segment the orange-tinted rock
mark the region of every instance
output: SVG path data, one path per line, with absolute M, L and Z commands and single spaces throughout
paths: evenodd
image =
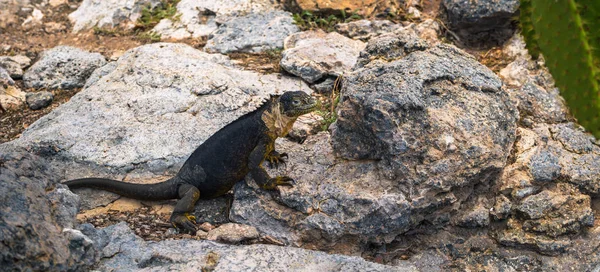
M 387 0 L 383 1 L 379 0 L 287 0 L 286 3 L 288 7 L 292 7 L 293 9 L 324 12 L 339 11 L 343 10 L 349 13 L 355 12 L 361 15 L 370 15 L 377 10 L 383 11 L 387 8 L 392 8 L 392 11 L 396 10 L 399 1 Z

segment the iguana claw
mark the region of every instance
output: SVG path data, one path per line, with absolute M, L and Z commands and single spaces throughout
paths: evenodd
M 264 189 L 270 190 L 274 190 L 277 186 L 292 186 L 292 187 L 296 185 L 295 181 L 291 178 L 287 176 L 277 176 L 279 177 L 272 178 L 268 180 L 268 182 L 261 187 Z
M 283 186 L 292 186 L 292 187 L 296 185 L 296 184 L 295 180 L 287 176 L 281 176 L 276 178 L 276 185 Z
M 286 164 L 285 160 L 282 158 L 288 158 L 288 157 L 287 153 L 279 153 L 276 151 L 272 151 L 271 153 L 266 156 L 266 161 L 267 159 L 270 168 L 271 168 L 275 167 L 276 169 L 278 168 L 280 164 Z
M 195 223 L 196 217 L 192 215 L 186 213 L 184 214 L 174 214 L 172 215 L 170 220 L 173 225 L 177 228 L 179 229 L 181 228 L 185 230 L 194 233 L 198 230 L 197 229 Z

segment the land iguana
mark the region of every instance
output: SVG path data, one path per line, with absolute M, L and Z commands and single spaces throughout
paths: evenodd
M 273 146 L 276 138 L 285 136 L 291 129 L 294 122 L 299 116 L 313 111 L 317 105 L 317 101 L 307 94 L 301 91 L 286 92 L 280 96 L 274 96 L 258 109 L 239 118 L 218 131 L 199 146 L 190 156 L 176 175 L 168 180 L 154 184 L 133 184 L 120 181 L 101 178 L 87 178 L 71 180 L 64 183 L 71 189 L 87 187 L 105 190 L 127 197 L 144 200 L 154 200 L 179 199 L 170 218 L 171 223 L 177 228 L 182 228 L 189 231 L 195 231 L 195 217 L 190 214 L 199 198 L 214 198 L 226 193 L 249 173 L 261 188 L 269 190 L 275 189 L 279 185 L 293 186 L 295 182 L 292 178 L 285 176 L 270 177 L 261 164 L 266 160 L 273 166 L 283 163 L 288 154 L 276 152 Z

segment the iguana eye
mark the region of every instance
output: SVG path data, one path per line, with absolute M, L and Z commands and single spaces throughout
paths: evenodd
M 300 103 L 300 101 L 298 100 L 293 100 L 292 103 L 294 105 L 299 105 Z

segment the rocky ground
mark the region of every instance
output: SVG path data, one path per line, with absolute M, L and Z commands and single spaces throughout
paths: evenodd
M 135 270 L 272 271 L 594 271 L 600 269 L 600 177 L 600 142 L 584 131 L 570 115 L 542 60 L 531 59 L 512 19 L 518 11 L 518 0 L 486 1 L 431 0 L 415 1 L 343 1 L 265 0 L 197 1 L 138 0 L 134 1 L 0 0 L 0 145 L 0 193 L 8 199 L 0 204 L 1 267 L 11 270 L 71 270 L 130 271 Z M 194 213 L 199 227 L 198 233 L 179 233 L 167 222 L 175 201 L 149 202 L 128 199 L 88 188 L 71 192 L 59 182 L 75 178 L 98 176 L 138 183 L 155 183 L 175 174 L 185 159 L 198 145 L 223 126 L 258 107 L 269 96 L 290 90 L 305 90 L 323 101 L 320 110 L 298 119 L 289 137 L 277 140 L 277 149 L 290 154 L 286 167 L 269 170 L 272 175 L 284 174 L 298 180 L 296 187 L 270 192 L 259 189 L 250 176 L 237 184 L 227 196 L 197 203 Z

